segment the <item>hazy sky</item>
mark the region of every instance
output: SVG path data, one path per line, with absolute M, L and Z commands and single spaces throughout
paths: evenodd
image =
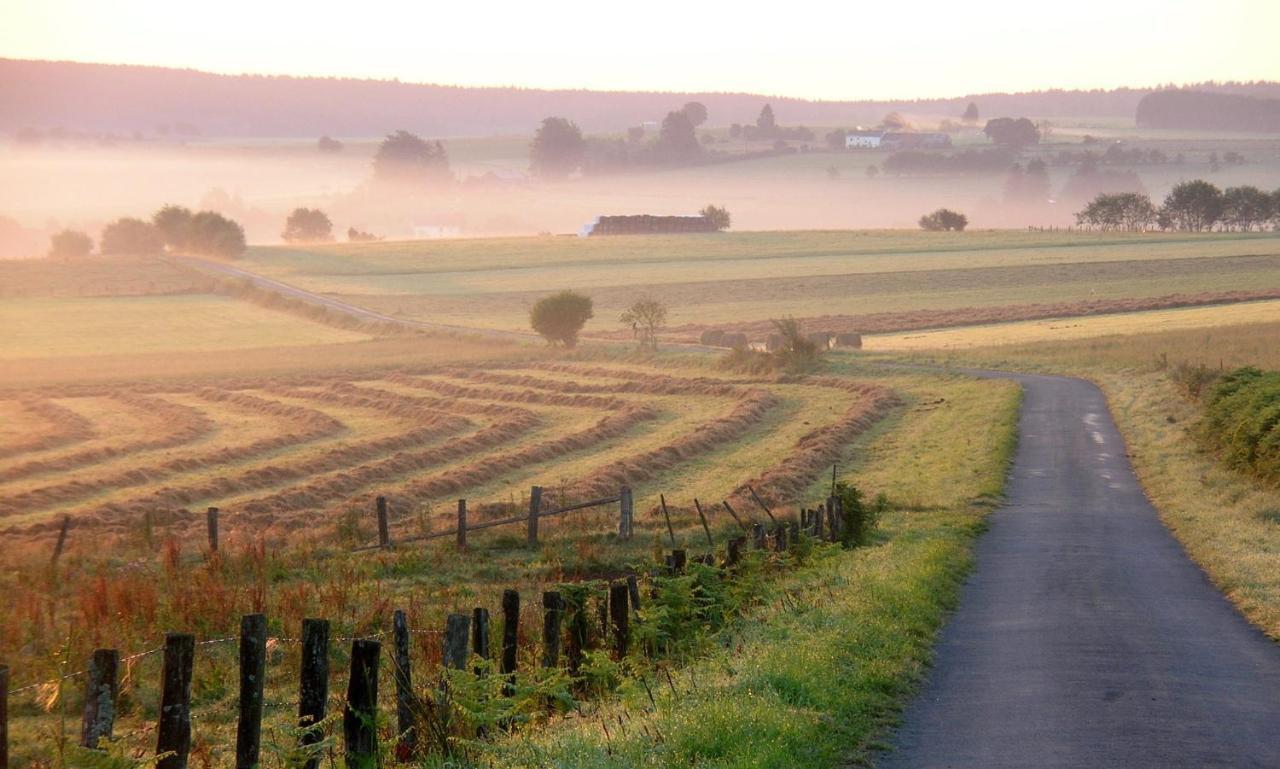
M 1149 85 L 1209 80 L 1280 79 L 1280 0 L 1077 0 L 1073 2 L 933 0 L 772 3 L 651 0 L 473 2 L 297 2 L 293 0 L 0 0 L 0 57 L 150 64 L 226 72 L 348 76 L 427 82 L 631 90 L 746 91 L 829 99 L 945 96 L 987 91 Z

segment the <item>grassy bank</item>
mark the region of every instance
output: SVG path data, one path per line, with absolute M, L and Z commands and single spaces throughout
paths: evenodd
M 652 687 L 653 699 L 638 685 L 604 706 L 488 748 L 494 765 L 521 767 L 821 767 L 863 762 L 927 666 L 933 639 L 970 563 L 970 546 L 1001 484 L 1014 446 L 1018 392 L 1012 385 L 932 377 L 899 377 L 894 380 L 912 399 L 898 419 L 850 449 L 855 462 L 849 474 L 870 491 L 885 489 L 895 503 L 874 546 L 823 558 L 773 586 L 761 608 L 723 634 L 712 654 Z

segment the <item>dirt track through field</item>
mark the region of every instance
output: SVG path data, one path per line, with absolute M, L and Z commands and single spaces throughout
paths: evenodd
M 1126 450 L 1098 387 L 1077 379 L 986 373 L 1019 381 L 1025 387 L 1017 450 L 1005 505 L 989 517 L 990 528 L 976 546 L 976 566 L 938 643 L 933 669 L 892 742 L 897 747 L 878 761 L 882 769 L 933 767 L 1280 767 L 1280 647 L 1246 621 L 1185 554 L 1145 496 L 1126 457 Z

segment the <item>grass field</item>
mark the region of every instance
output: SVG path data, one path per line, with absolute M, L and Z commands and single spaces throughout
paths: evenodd
M 471 326 L 510 329 L 526 329 L 528 309 L 538 297 L 569 286 L 589 294 L 596 303 L 596 318 L 587 327 L 587 334 L 619 331 L 618 313 L 643 293 L 658 296 L 670 305 L 670 325 L 722 324 L 790 315 L 797 317 L 996 306 L 1019 303 L 1161 296 L 1181 292 L 1224 291 L 1280 286 L 1280 240 L 1270 234 L 1217 234 L 1211 235 L 994 232 L 939 233 L 873 232 L 803 232 L 606 238 L 602 239 L 536 238 L 324 246 L 315 249 L 261 248 L 250 251 L 244 266 L 298 286 L 395 315 Z
M 152 296 L 99 298 L 9 299 L 0 302 L 0 325 L 6 328 L 6 343 L 0 350 L 0 358 L 8 359 L 144 353 L 180 353 L 352 342 L 371 337 L 328 327 L 289 315 L 214 295 L 189 294 L 178 296 Z

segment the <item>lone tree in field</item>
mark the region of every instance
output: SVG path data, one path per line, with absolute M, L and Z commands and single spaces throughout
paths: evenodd
M 777 129 L 776 119 L 773 111 L 771 105 L 767 104 L 762 107 L 756 121 L 756 127 L 762 137 L 767 138 L 771 136 Z
M 1030 120 L 1024 117 L 1015 119 L 1004 117 L 988 121 L 982 132 L 997 145 L 1006 147 L 1017 148 L 1038 143 L 1041 137 L 1040 129 Z
M 328 217 L 322 210 L 305 208 L 300 207 L 293 210 L 286 220 L 286 226 L 281 236 L 283 240 L 289 243 L 306 243 L 329 242 L 333 240 L 332 223 Z
M 559 344 L 572 349 L 576 344 L 579 333 L 587 321 L 593 317 L 593 304 L 591 298 L 566 289 L 554 295 L 542 298 L 532 308 L 530 314 L 531 327 L 551 344 Z
M 560 117 L 549 117 L 544 119 L 536 133 L 530 149 L 531 170 L 539 177 L 549 179 L 563 179 L 570 175 L 582 165 L 587 146 L 579 127 L 570 120 Z
M 919 226 L 926 231 L 962 231 L 966 228 L 968 221 L 966 216 L 946 208 L 940 208 L 933 212 L 922 216 L 919 221 Z
M 619 322 L 632 327 L 633 335 L 642 349 L 657 350 L 657 334 L 665 326 L 668 309 L 664 303 L 651 297 L 643 296 L 637 300 L 620 315 Z
M 189 249 L 191 234 L 193 214 L 190 209 L 175 205 L 166 205 L 157 211 L 152 218 L 152 223 L 160 234 L 170 253 L 179 253 Z
M 706 218 L 713 227 L 718 231 L 722 231 L 728 229 L 731 225 L 731 216 L 727 208 L 714 206 L 709 204 L 700 210 L 699 214 Z
M 972 124 L 978 122 L 980 115 L 976 103 L 971 101 L 966 108 L 963 114 L 962 119 L 964 122 Z
M 326 135 L 320 137 L 317 143 L 317 148 L 320 152 L 330 154 L 336 154 L 342 152 L 344 146 L 342 142 Z
M 65 229 L 51 236 L 48 257 L 56 259 L 70 259 L 83 258 L 89 256 L 93 248 L 93 241 L 88 235 L 82 232 L 69 229 Z
M 1201 231 L 1211 229 L 1222 217 L 1224 210 L 1224 202 L 1221 190 L 1210 182 L 1199 180 L 1178 183 L 1166 197 L 1159 212 L 1158 221 L 1162 229 L 1171 229 L 1189 231 Z
M 704 124 L 708 117 L 708 112 L 706 106 L 700 102 L 692 101 L 685 104 L 681 111 L 686 115 L 690 122 L 695 128 Z
M 661 162 L 677 162 L 691 160 L 703 154 L 704 148 L 697 138 L 694 125 L 683 111 L 672 111 L 663 119 L 658 139 L 654 146 L 654 153 Z
M 100 237 L 100 250 L 103 255 L 154 255 L 162 253 L 165 247 L 165 241 L 159 230 L 152 224 L 136 218 L 125 217 L 110 223 L 104 227 Z
M 192 216 L 189 239 L 189 249 L 195 254 L 225 258 L 235 258 L 241 256 L 247 248 L 244 230 L 238 223 L 212 211 L 202 211 Z
M 443 146 L 439 141 L 429 142 L 410 132 L 400 130 L 384 139 L 376 151 L 373 163 L 375 181 L 401 185 L 424 186 L 443 183 L 452 179 L 448 158 Z

